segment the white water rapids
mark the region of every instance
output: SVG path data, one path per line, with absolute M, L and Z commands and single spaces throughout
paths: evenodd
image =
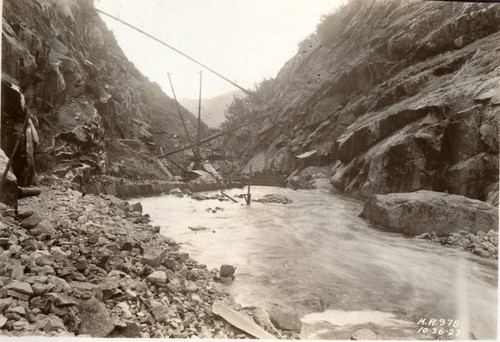
M 418 328 L 431 326 L 416 323 L 421 319 L 459 320 L 460 338 L 468 338 L 470 330 L 479 339 L 495 339 L 497 323 L 497 262 L 478 258 L 469 253 L 459 252 L 431 242 L 412 239 L 399 234 L 385 232 L 358 217 L 363 207 L 362 202 L 333 192 L 324 181 L 318 190 L 300 190 L 266 187 L 252 187 L 252 198 L 256 199 L 271 193 L 283 195 L 293 200 L 292 204 L 263 203 L 253 202 L 248 207 L 241 198 L 239 203 L 211 200 L 199 201 L 186 197 L 164 196 L 139 199 L 152 220 L 152 224 L 162 226 L 162 233 L 175 239 L 192 258 L 212 268 L 218 268 L 223 264 L 231 264 L 237 267 L 235 280 L 229 287 L 230 292 L 241 305 L 262 305 L 271 300 L 277 300 L 295 307 L 303 316 L 303 338 L 341 338 L 343 331 L 355 327 L 369 327 L 389 338 L 426 338 L 434 336 Z M 225 191 L 230 195 L 243 194 L 246 188 Z M 204 226 L 211 230 L 194 232 L 187 227 Z M 205 209 L 221 207 L 215 214 Z M 452 327 L 445 326 L 447 335 Z

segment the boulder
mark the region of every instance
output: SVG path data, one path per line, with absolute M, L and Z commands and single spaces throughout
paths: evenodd
M 275 328 L 270 320 L 269 315 L 265 309 L 260 307 L 258 307 L 253 310 L 253 317 L 255 321 L 259 326 L 263 328 L 268 332 L 279 338 L 282 338 L 281 333 Z
M 327 167 L 310 166 L 300 171 L 299 176 L 300 177 L 308 180 L 312 179 L 327 178 L 330 176 L 329 172 L 329 168 Z
M 95 297 L 97 299 L 103 299 L 103 293 L 105 290 L 109 290 L 108 279 L 104 277 L 105 281 L 102 286 L 86 282 L 73 281 L 68 284 L 71 286 L 73 296 L 86 299 L 91 297 Z M 114 293 L 109 296 L 110 298 Z
M 301 323 L 299 314 L 291 307 L 286 305 L 275 303 L 271 303 L 266 309 L 269 315 L 270 320 L 276 328 L 283 330 L 295 331 L 300 333 L 302 328 L 302 323 Z
M 52 224 L 47 220 L 43 220 L 34 228 L 30 231 L 32 235 L 39 236 L 50 236 L 54 234 L 55 230 Z
M 498 210 L 490 204 L 462 196 L 423 190 L 410 193 L 398 193 L 372 196 L 365 205 L 364 209 L 360 216 L 375 224 L 379 225 L 389 231 L 401 233 L 412 236 L 433 232 L 439 236 L 443 236 L 453 232 L 465 231 L 475 233 L 482 231 L 498 230 Z
M 55 305 L 59 307 L 73 306 L 78 304 L 78 303 L 73 297 L 63 293 L 50 293 L 46 295 L 54 304 Z
M 32 262 L 39 266 L 43 266 L 48 265 L 50 266 L 54 264 L 54 258 L 48 251 L 44 251 L 40 250 L 32 253 L 29 256 Z
M 130 310 L 130 309 L 129 305 L 125 302 L 121 302 L 117 304 L 117 308 L 118 307 L 121 309 L 123 317 L 126 318 L 130 318 L 133 316 Z
M 33 215 L 33 211 L 29 210 L 18 211 L 18 216 L 20 219 L 24 219 L 32 215 Z
M 61 265 L 68 265 L 69 261 L 68 257 L 69 253 L 65 252 L 59 247 L 55 246 L 57 247 L 51 247 L 50 252 L 51 256 L 52 255 L 56 262 L 57 262 Z
M 34 293 L 30 284 L 25 282 L 16 281 L 9 283 L 6 287 L 6 289 L 31 296 L 35 294 Z
M 139 202 L 136 203 L 129 206 L 129 208 L 130 211 L 135 211 L 141 213 L 143 212 L 143 208 L 141 203 Z
M 32 285 L 32 289 L 33 289 L 35 295 L 41 295 L 50 291 L 54 288 L 54 285 L 50 284 L 44 284 L 36 283 Z
M 192 281 L 186 281 L 185 285 L 185 289 L 187 292 L 191 292 L 195 293 L 199 291 L 199 287 Z
M 230 265 L 225 264 L 221 266 L 220 271 L 220 275 L 223 277 L 232 277 L 235 272 L 235 267 L 231 265 Z
M 143 264 L 155 268 L 160 266 L 163 260 L 164 255 L 165 255 L 164 251 L 154 250 L 156 249 L 149 249 L 151 250 L 147 250 L 143 256 L 142 261 Z
M 154 284 L 159 283 L 166 283 L 167 279 L 167 276 L 165 272 L 161 271 L 156 271 L 154 272 L 153 272 L 147 276 L 147 280 Z
M 365 329 L 360 329 L 354 332 L 351 336 L 351 340 L 376 340 L 378 339 L 377 334 L 373 331 L 369 329 L 363 328 Z
M 212 306 L 212 310 L 213 314 L 221 317 L 233 326 L 243 331 L 247 334 L 255 337 L 261 339 L 274 339 L 275 337 L 267 332 L 262 328 L 256 324 L 252 318 L 243 312 L 237 311 L 230 307 L 226 302 L 222 301 L 215 301 Z
M 78 318 L 82 321 L 78 330 L 78 334 L 89 335 L 93 337 L 105 337 L 114 329 L 114 325 L 106 307 L 103 303 L 94 298 L 87 300 L 80 300 L 77 306 L 78 312 Z
M 23 219 L 20 224 L 23 228 L 30 229 L 35 228 L 42 220 L 43 219 L 39 216 L 35 214 L 33 215 L 32 215 Z
M 175 260 L 171 258 L 165 258 L 162 263 L 162 265 L 166 267 L 166 268 L 171 270 L 174 271 L 177 269 L 177 264 Z
M 102 299 L 105 300 L 109 299 L 115 296 L 120 294 L 119 286 L 121 281 L 111 275 L 113 271 L 106 277 L 101 279 L 99 286 L 95 289 L 96 291 L 92 289 L 90 290 L 92 295 L 99 299 L 102 295 Z M 72 286 L 74 286 L 73 284 L 72 282 Z M 85 292 L 89 293 L 88 291 Z
M 128 321 L 123 322 L 125 326 L 123 327 L 115 327 L 115 329 L 112 334 L 109 335 L 109 337 L 117 337 L 132 338 L 136 338 L 141 336 L 141 326 L 134 322 Z
M 42 330 L 47 333 L 64 331 L 65 332 L 67 331 L 63 321 L 62 320 L 62 319 L 57 316 L 53 315 L 51 315 L 46 319 L 42 320 L 39 325 Z
M 63 279 L 55 276 L 49 276 L 48 279 L 49 279 L 49 283 L 54 285 L 53 293 L 54 292 L 63 292 L 68 293 L 72 291 L 72 287 Z
M 6 310 L 5 313 L 13 313 L 17 314 L 21 316 L 25 316 L 26 315 L 26 311 L 24 307 L 18 306 L 16 307 L 11 307 Z
M 152 304 L 151 313 L 157 322 L 163 322 L 167 320 L 169 316 L 168 315 L 168 307 L 162 304 L 157 302 L 157 303 Z
M 191 198 L 197 200 L 201 201 L 204 200 L 208 200 L 209 198 L 208 196 L 201 194 L 197 194 L 199 193 L 191 195 Z
M 298 176 L 292 176 L 287 179 L 287 187 L 288 187 L 295 190 L 299 188 L 300 186 L 300 182 L 299 184 L 300 177 Z

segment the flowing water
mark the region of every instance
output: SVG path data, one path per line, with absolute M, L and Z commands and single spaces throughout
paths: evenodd
M 186 197 L 165 196 L 140 199 L 146 213 L 150 213 L 153 224 L 162 226 L 162 234 L 173 238 L 196 260 L 214 269 L 225 263 L 237 266 L 236 279 L 229 287 L 230 292 L 240 304 L 258 306 L 270 301 L 280 301 L 295 307 L 303 316 L 303 338 L 337 338 L 352 327 L 369 327 L 389 338 L 430 338 L 432 328 L 443 328 L 443 336 L 455 337 L 468 338 L 470 330 L 478 339 L 496 339 L 497 315 L 497 262 L 480 259 L 468 253 L 456 251 L 431 242 L 411 239 L 398 234 L 383 231 L 358 217 L 363 207 L 363 202 L 335 193 L 324 181 L 320 189 L 294 191 L 290 189 L 266 187 L 252 187 L 252 197 L 256 199 L 270 193 L 283 195 L 293 200 L 292 204 L 262 203 L 254 202 L 248 207 L 241 198 L 239 203 L 212 200 L 199 201 Z M 210 230 L 194 232 L 187 227 L 204 226 Z M 233 196 L 244 192 L 240 188 L 225 191 Z M 437 319 L 435 327 L 428 324 L 430 319 Z M 223 209 L 212 212 L 217 207 Z

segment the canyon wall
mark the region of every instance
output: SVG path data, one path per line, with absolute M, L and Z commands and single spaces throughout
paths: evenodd
M 234 146 L 232 154 L 247 161 L 256 156 L 265 156 L 265 170 L 290 172 L 311 165 L 329 165 L 332 184 L 341 191 L 364 198 L 377 193 L 405 192 L 426 189 L 463 195 L 498 205 L 498 121 L 500 105 L 500 4 L 477 4 L 413 1 L 352 1 L 322 19 L 315 32 L 300 44 L 298 53 L 286 63 L 274 80 L 270 108 L 259 111 L 264 119 L 258 125 L 241 130 L 226 142 L 226 146 Z M 310 158 L 301 159 L 296 157 L 306 152 L 314 153 Z M 266 106 L 254 104 L 253 111 Z
M 160 146 L 165 152 L 188 143 L 173 100 L 166 96 L 157 84 L 151 82 L 136 69 L 123 53 L 112 34 L 98 15 L 91 0 L 4 0 L 3 5 L 2 60 L 2 85 L 17 86 L 24 97 L 26 110 L 32 115 L 33 128 L 37 135 L 36 141 L 22 142 L 31 146 L 37 173 L 46 172 L 77 182 L 86 182 L 90 175 L 107 173 L 139 180 L 166 179 L 169 173 L 154 155 L 160 153 Z M 6 145 L 11 146 L 15 137 L 11 130 L 19 132 L 24 113 L 7 113 L 5 102 L 2 107 L 3 122 L 12 121 L 9 125 L 3 125 L 2 136 L 7 140 Z M 188 127 L 192 135 L 196 130 L 196 118 L 183 108 Z M 16 173 L 18 179 L 25 178 L 27 167 Z M 37 179 L 30 174 L 23 184 L 28 185 Z

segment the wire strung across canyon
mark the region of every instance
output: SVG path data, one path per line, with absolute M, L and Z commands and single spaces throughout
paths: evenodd
M 96 8 L 96 11 L 113 19 L 135 30 L 172 50 L 209 71 L 241 90 L 246 94 L 254 98 L 263 103 L 273 110 L 275 107 L 265 100 L 260 97 L 252 91 L 246 89 L 208 66 L 192 57 L 169 44 L 158 38 L 133 25 L 117 17 Z M 194 147 L 222 136 L 233 132 L 239 129 L 257 122 L 264 119 L 269 116 L 269 114 L 261 116 L 257 119 L 251 120 L 236 127 L 231 129 L 214 135 L 174 151 L 168 152 L 157 157 L 165 157 Z
M 265 101 L 261 99 L 252 92 L 239 85 L 233 81 L 219 73 L 213 69 L 183 52 L 169 44 L 152 35 L 133 25 L 129 23 L 124 21 L 117 17 L 96 8 L 96 11 L 105 15 L 133 29 L 143 34 L 161 44 L 180 54 L 195 63 L 199 65 L 213 73 L 243 91 L 248 95 L 255 97 L 259 100 L 265 103 Z

